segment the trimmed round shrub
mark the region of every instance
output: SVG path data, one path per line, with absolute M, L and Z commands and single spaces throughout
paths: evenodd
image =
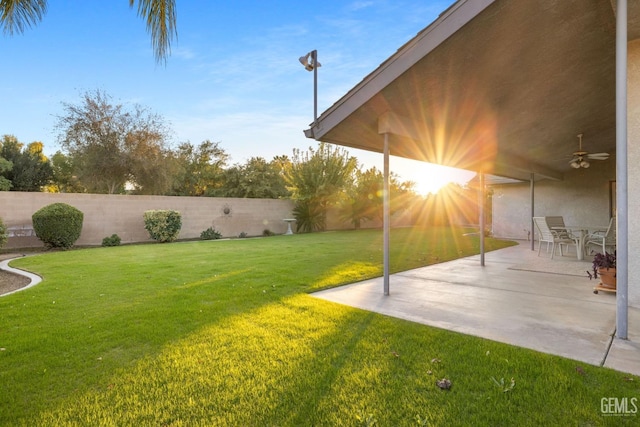
M 5 225 L 2 220 L 2 218 L 0 218 L 0 248 L 2 248 L 6 243 L 8 239 L 7 231 L 7 227 Z
M 109 237 L 107 237 L 103 238 L 102 242 L 102 246 L 104 247 L 119 246 L 121 243 L 121 239 L 117 234 L 113 234 Z
M 182 225 L 180 212 L 172 210 L 152 210 L 144 212 L 144 217 L 145 229 L 148 231 L 151 238 L 159 242 L 171 242 L 177 239 Z
M 74 207 L 64 203 L 55 203 L 44 207 L 37 211 L 32 216 L 33 227 L 37 237 L 48 247 L 53 248 L 71 248 L 80 236 L 83 223 L 83 213 Z

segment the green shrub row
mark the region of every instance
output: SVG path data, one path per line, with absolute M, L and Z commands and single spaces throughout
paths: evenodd
M 33 214 L 32 219 L 34 230 L 38 238 L 51 248 L 71 248 L 80 236 L 83 223 L 83 213 L 75 207 L 62 203 L 55 203 L 44 207 Z M 144 212 L 145 229 L 149 232 L 150 237 L 159 242 L 171 242 L 177 240 L 182 225 L 180 212 L 172 210 L 150 210 Z M 200 234 L 200 238 L 204 240 L 222 239 L 222 234 L 210 226 Z M 117 246 L 121 245 L 121 239 L 116 233 L 102 239 L 102 246 Z M 6 243 L 8 238 L 6 226 L 0 217 L 0 249 Z M 262 236 L 272 236 L 276 234 L 265 228 Z M 243 232 L 238 237 L 243 238 L 247 237 L 247 233 Z

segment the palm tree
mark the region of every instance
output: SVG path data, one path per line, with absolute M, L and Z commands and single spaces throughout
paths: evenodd
M 155 58 L 157 62 L 165 62 L 170 52 L 171 39 L 177 37 L 175 0 L 138 0 L 138 15 L 146 21 L 147 29 L 151 35 Z M 40 22 L 47 11 L 47 0 L 0 0 L 0 26 L 5 34 L 10 35 L 24 32 L 25 27 L 30 27 Z M 129 4 L 132 9 L 137 1 L 129 0 Z

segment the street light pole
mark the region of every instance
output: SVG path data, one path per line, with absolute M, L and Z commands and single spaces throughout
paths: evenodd
M 312 50 L 304 56 L 299 58 L 300 63 L 304 66 L 307 71 L 314 71 L 314 125 L 317 120 L 317 70 L 321 65 L 317 60 L 317 50 Z
M 314 125 L 317 121 L 317 72 L 319 65 L 317 61 L 317 50 L 314 50 L 310 53 L 312 53 L 312 60 L 314 65 L 313 69 L 314 73 Z

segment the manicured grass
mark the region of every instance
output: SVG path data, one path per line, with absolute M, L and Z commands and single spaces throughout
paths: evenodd
M 306 295 L 310 291 L 381 275 L 382 239 L 380 231 L 357 231 L 262 238 L 114 247 L 51 253 L 17 260 L 11 265 L 39 273 L 46 279 L 39 286 L 0 299 L 0 425 L 56 426 L 75 425 L 231 426 L 442 425 L 596 425 L 638 422 L 636 417 L 603 417 L 599 408 L 603 397 L 639 397 L 637 382 L 618 372 L 334 304 Z M 394 272 L 477 253 L 478 236 L 463 236 L 462 229 L 428 229 L 393 229 L 391 264 Z M 454 383 L 450 391 L 441 391 L 434 383 L 445 376 Z M 487 249 L 502 248 L 510 243 L 487 239 Z

